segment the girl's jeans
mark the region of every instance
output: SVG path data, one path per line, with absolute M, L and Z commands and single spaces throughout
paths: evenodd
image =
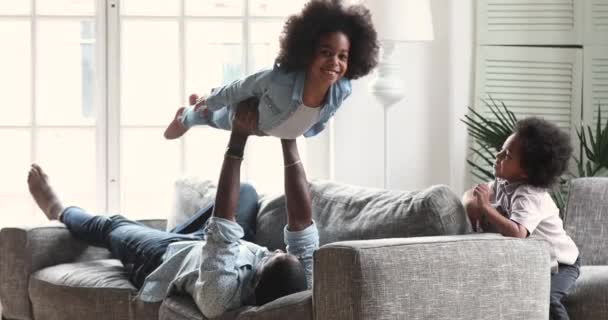
M 77 207 L 68 207 L 62 213 L 61 220 L 67 227 L 73 236 L 91 245 L 107 248 L 115 259 L 119 259 L 123 264 L 129 275 L 129 280 L 139 289 L 143 283 L 144 279 L 162 263 L 164 254 L 169 244 L 178 241 L 202 240 L 204 236 L 202 227 L 213 211 L 213 207 L 199 209 L 192 218 L 184 224 L 172 230 L 178 232 L 166 232 L 148 227 L 138 222 L 130 220 L 120 215 L 107 216 L 93 215 Z M 255 222 L 258 206 L 258 195 L 254 188 L 247 184 L 242 184 L 239 196 L 239 202 L 236 221 L 247 231 L 253 232 L 255 225 L 248 225 L 251 221 Z

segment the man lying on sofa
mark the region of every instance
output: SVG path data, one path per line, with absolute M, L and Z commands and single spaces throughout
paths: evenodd
M 312 253 L 318 246 L 318 230 L 312 219 L 311 201 L 308 185 L 295 140 L 281 140 L 284 160 L 285 190 L 288 222 L 283 232 L 288 254 L 279 250 L 271 252 L 267 249 L 241 239 L 244 230 L 235 221 L 235 214 L 239 199 L 240 170 L 244 148 L 248 137 L 257 131 L 257 102 L 247 101 L 240 104 L 233 123 L 231 135 L 221 170 L 213 214 L 202 233 L 178 234 L 152 229 L 119 215 L 109 217 L 93 215 L 77 207 L 64 207 L 49 184 L 48 177 L 38 165 L 33 164 L 28 174 L 28 185 L 34 200 L 49 219 L 62 221 L 74 236 L 91 244 L 109 249 L 114 257 L 121 260 L 135 286 L 140 289 L 138 297 L 143 301 L 152 302 L 160 301 L 173 292 L 189 293 L 205 317 L 212 318 L 244 305 L 262 305 L 277 298 L 310 288 L 312 281 Z

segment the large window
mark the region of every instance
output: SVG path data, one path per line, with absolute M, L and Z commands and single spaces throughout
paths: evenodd
M 186 104 L 189 92 L 201 93 L 272 64 L 278 48 L 278 37 L 286 16 L 300 9 L 305 0 L 109 0 L 29 0 L 31 1 L 0 1 L 0 39 L 5 49 L 0 50 L 0 81 L 3 103 L 0 107 L 0 140 L 5 156 L 0 171 L 0 202 L 4 213 L 0 225 L 30 223 L 44 220 L 27 193 L 26 175 L 30 162 L 40 163 L 50 175 L 53 184 L 66 204 L 75 204 L 102 212 L 122 212 L 134 218 L 166 216 L 172 200 L 173 182 L 181 175 L 195 175 L 216 181 L 229 133 L 204 127 L 194 128 L 181 139 L 168 142 L 161 134 L 178 107 Z M 242 176 L 266 193 L 280 192 L 282 188 L 282 161 L 279 141 L 274 138 L 254 138 L 248 147 Z M 301 152 L 306 157 L 306 143 L 300 142 Z

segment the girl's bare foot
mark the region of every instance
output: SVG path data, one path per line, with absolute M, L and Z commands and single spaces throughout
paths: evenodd
M 48 219 L 53 220 L 58 220 L 60 215 L 63 211 L 64 208 L 61 202 L 51 187 L 48 182 L 48 177 L 41 168 L 41 167 L 36 164 L 32 164 L 28 176 L 28 185 L 30 193 L 41 210 L 44 212 Z
M 180 137 L 188 130 L 181 122 L 181 116 L 184 111 L 185 107 L 180 107 L 182 108 L 179 108 L 175 115 L 174 119 L 172 121 L 166 129 L 164 133 L 164 137 L 167 139 L 176 139 Z
M 163 136 L 167 139 L 175 139 L 180 137 L 188 130 L 181 122 L 181 117 L 185 109 L 184 107 L 180 107 L 177 111 L 173 120 L 166 129 Z M 199 97 L 195 94 L 191 94 L 189 97 L 189 105 L 197 105 L 197 108 L 199 103 Z

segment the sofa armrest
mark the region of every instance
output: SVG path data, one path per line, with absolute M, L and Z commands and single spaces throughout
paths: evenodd
M 40 226 L 28 227 L 12 227 L 0 229 L 0 301 L 2 301 L 2 312 L 4 317 L 18 319 L 32 319 L 30 307 L 28 289 L 30 274 L 47 267 L 64 263 L 86 261 L 111 258 L 110 252 L 102 248 L 89 246 L 83 242 L 73 237 L 63 224 L 55 221 Z M 139 220 L 139 222 L 153 228 L 164 230 L 167 220 L 157 219 Z
M 69 262 L 108 258 L 110 253 L 105 249 L 90 247 L 84 243 L 72 237 L 63 224 L 56 222 L 50 222 L 44 225 L 33 227 L 12 227 L 0 229 L 0 299 L 2 303 L 2 311 L 4 318 L 31 319 L 31 315 L 28 291 L 29 278 L 31 274 L 45 267 Z
M 468 235 L 387 239 L 358 241 L 338 242 L 321 247 L 314 255 L 314 273 L 313 302 L 315 319 L 390 319 L 394 318 L 413 319 L 549 319 L 550 253 L 548 244 L 540 240 L 508 238 L 493 234 L 475 234 Z M 517 306 L 512 305 L 517 300 Z

